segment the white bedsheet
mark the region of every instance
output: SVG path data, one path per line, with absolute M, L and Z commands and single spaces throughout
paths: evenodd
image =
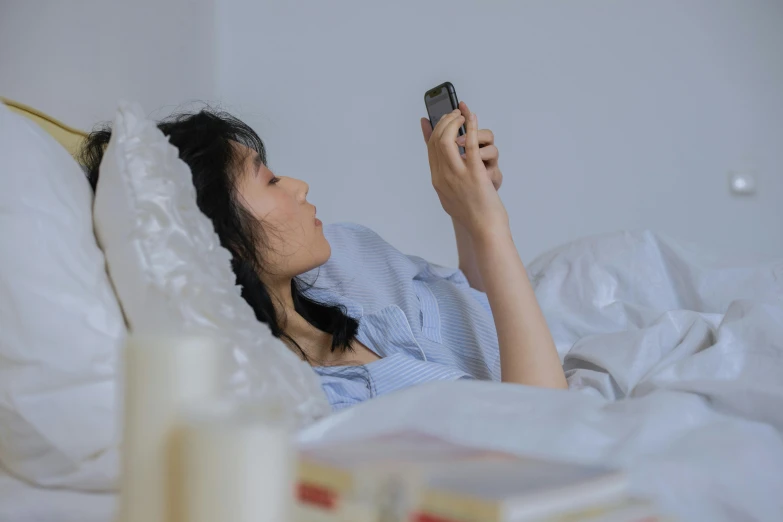
M 656 499 L 663 509 L 688 521 L 783 521 L 783 262 L 744 265 L 720 263 L 653 234 L 640 232 L 584 239 L 542 256 L 528 267 L 567 371 L 571 392 L 480 382 L 435 383 L 382 397 L 323 420 L 301 434 L 302 443 L 345 440 L 408 429 L 439 435 L 458 442 L 488 448 L 617 466 L 629 470 L 634 492 Z
M 11 476 L 0 470 L 0 522 L 112 522 L 116 499 L 116 495 L 105 493 L 88 493 L 65 490 L 46 489 L 34 487 Z

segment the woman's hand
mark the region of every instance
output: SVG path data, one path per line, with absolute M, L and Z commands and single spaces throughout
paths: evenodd
M 472 237 L 480 237 L 497 232 L 508 232 L 508 218 L 506 210 L 498 195 L 489 173 L 482 159 L 479 146 L 477 117 L 470 112 L 464 103 L 463 112 L 458 109 L 444 116 L 438 123 L 427 141 L 429 159 L 433 185 L 444 209 L 454 220 L 466 228 Z M 457 143 L 459 129 L 464 123 L 466 127 L 464 158 L 460 155 Z
M 494 142 L 494 133 L 489 129 L 479 129 L 478 134 L 478 138 L 480 155 L 495 189 L 499 190 L 502 184 L 503 176 L 498 164 L 499 155 L 499 151 Z M 425 143 L 428 143 L 430 137 L 433 131 L 430 122 L 428 118 L 421 118 L 421 127 Z M 459 107 L 463 117 L 469 114 L 467 106 L 465 102 L 460 102 Z M 465 146 L 466 135 L 456 137 L 457 146 Z
M 471 287 L 481 291 L 485 290 L 476 261 L 473 243 L 470 232 L 456 220 L 452 218 L 457 246 L 459 261 L 459 267 L 465 275 Z M 494 133 L 488 129 L 479 129 L 478 136 L 479 152 L 489 177 L 495 189 L 499 190 L 503 180 L 503 176 L 498 165 L 499 152 L 494 143 Z M 432 127 L 428 118 L 421 118 L 422 133 L 426 144 L 428 143 L 433 131 Z M 470 115 L 466 103 L 461 102 L 459 106 L 462 116 Z M 456 138 L 457 145 L 464 147 L 467 137 L 463 135 Z M 466 159 L 464 153 L 462 158 Z

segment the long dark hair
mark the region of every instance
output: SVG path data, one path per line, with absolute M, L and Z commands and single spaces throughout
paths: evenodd
M 232 253 L 232 267 L 242 291 L 242 296 L 253 309 L 258 320 L 268 325 L 275 336 L 286 340 L 297 349 L 305 360 L 310 360 L 299 344 L 284 331 L 281 325 L 286 318 L 278 317 L 270 294 L 258 275 L 265 269 L 263 257 L 258 253 L 266 251 L 267 243 L 262 224 L 238 201 L 236 183 L 243 162 L 234 143 L 242 144 L 257 152 L 266 166 L 267 162 L 266 150 L 260 137 L 245 123 L 225 112 L 207 108 L 196 112 L 177 113 L 159 122 L 158 127 L 178 149 L 180 158 L 190 167 L 200 209 L 212 222 L 222 245 Z M 306 285 L 294 277 L 291 288 L 295 310 L 308 322 L 320 330 L 332 335 L 332 351 L 348 352 L 358 329 L 358 321 L 346 315 L 344 307 L 316 302 L 305 295 Z M 103 123 L 88 135 L 80 150 L 79 159 L 84 167 L 93 191 L 98 183 L 99 169 L 105 147 L 111 138 L 111 126 Z

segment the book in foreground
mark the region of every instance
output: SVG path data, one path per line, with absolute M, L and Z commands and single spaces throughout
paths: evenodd
M 627 499 L 626 501 L 615 504 L 597 506 L 578 511 L 541 519 L 542 522 L 677 522 L 674 518 L 662 516 L 653 504 L 645 500 L 635 499 Z M 437 517 L 416 513 L 399 518 L 384 516 L 378 510 L 366 505 L 362 506 L 346 503 L 340 512 L 329 512 L 322 510 L 317 507 L 300 504 L 295 506 L 292 522 L 416 522 L 420 520 L 439 520 Z
M 298 477 L 299 504 L 311 512 L 335 516 L 335 520 L 347 520 L 347 512 L 362 513 L 361 520 L 391 520 L 421 522 L 522 522 L 537 521 L 568 522 L 615 513 L 619 516 L 623 507 L 628 513 L 628 520 L 656 521 L 637 507 L 638 516 L 628 511 L 627 480 L 624 473 L 610 469 L 535 458 L 524 458 L 509 454 L 466 447 L 416 433 L 401 433 L 394 435 L 342 444 L 311 447 L 301 452 Z M 350 519 L 358 521 L 358 517 L 351 514 Z

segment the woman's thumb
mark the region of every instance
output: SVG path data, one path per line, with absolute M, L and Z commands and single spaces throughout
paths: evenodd
M 420 122 L 425 143 L 429 143 L 428 142 L 433 130 L 429 119 L 425 118 L 421 118 Z

